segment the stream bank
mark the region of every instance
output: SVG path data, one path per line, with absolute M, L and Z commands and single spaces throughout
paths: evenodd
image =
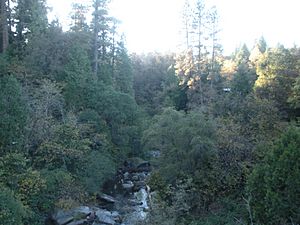
M 51 215 L 46 222 L 47 225 L 135 225 L 142 221 L 146 220 L 149 209 L 150 188 L 147 186 L 146 181 L 149 176 L 151 170 L 151 166 L 149 162 L 142 162 L 137 164 L 127 161 L 125 161 L 122 167 L 118 169 L 116 176 L 112 179 L 106 182 L 103 189 L 103 194 L 97 195 L 98 204 L 90 206 L 81 206 L 67 211 L 63 210 L 59 210 Z

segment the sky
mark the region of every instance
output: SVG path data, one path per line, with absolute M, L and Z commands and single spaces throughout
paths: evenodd
M 266 39 L 268 46 L 275 46 L 280 43 L 287 47 L 291 47 L 295 44 L 300 46 L 300 31 L 299 27 L 300 15 L 299 11 L 300 7 L 300 0 L 205 0 L 208 7 L 215 5 L 219 13 L 221 30 L 219 34 L 219 40 L 223 47 L 225 54 L 229 54 L 242 44 L 246 43 L 250 49 L 254 44 L 255 40 L 262 36 Z M 182 19 L 181 13 L 184 0 L 112 0 L 110 8 L 110 14 L 118 19 L 122 21 L 119 29 L 125 34 L 127 47 L 129 51 L 138 53 L 156 51 L 161 52 L 176 51 L 180 42 L 180 28 L 182 28 Z M 73 0 L 48 0 L 49 6 L 53 7 L 51 18 L 57 16 L 63 25 L 71 24 L 68 18 L 70 10 L 70 4 Z M 75 0 L 82 3 L 85 0 Z

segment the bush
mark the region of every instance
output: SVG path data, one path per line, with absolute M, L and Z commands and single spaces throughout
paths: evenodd
M 220 185 L 218 176 L 220 173 L 218 161 L 218 157 L 216 147 L 216 131 L 214 123 L 199 111 L 192 111 L 188 113 L 176 111 L 172 109 L 167 109 L 160 115 L 154 117 L 153 122 L 143 135 L 144 150 L 160 150 L 161 154 L 159 161 L 159 176 L 154 176 L 150 179 L 157 189 L 161 187 L 163 181 L 172 186 L 178 188 L 178 182 L 182 186 L 186 186 L 182 191 L 184 198 L 181 202 L 185 202 L 190 201 L 189 207 L 191 211 L 195 212 L 206 211 L 211 203 L 216 199 L 219 193 Z M 163 198 L 165 189 L 160 192 Z M 175 194 L 173 197 L 180 197 Z M 180 200 L 174 200 L 177 202 Z
M 300 128 L 290 128 L 278 141 L 267 156 L 265 162 L 255 168 L 248 181 L 248 193 L 252 199 L 251 206 L 254 212 L 254 217 L 259 223 L 266 224 L 277 224 L 300 223 L 300 202 L 296 199 L 299 199 L 300 195 Z
M 43 170 L 41 173 L 43 177 L 46 181 L 46 185 L 47 187 L 42 194 L 41 201 L 39 206 L 43 212 L 49 212 L 57 206 L 66 205 L 61 203 L 65 200 L 70 202 L 72 198 L 72 202 L 79 202 L 81 199 L 81 194 L 83 191 L 79 183 L 75 182 L 75 178 L 70 173 L 63 169 L 57 169 L 53 170 Z
M 116 170 L 116 165 L 108 155 L 108 154 L 103 153 L 96 151 L 94 151 L 85 157 L 85 162 L 83 166 L 82 170 L 80 173 L 81 178 L 87 191 L 91 193 L 96 193 L 100 192 L 100 190 L 103 184 L 106 180 L 114 175 Z
M 21 87 L 18 81 L 14 77 L 10 76 L 7 76 L 0 78 L 0 116 L 1 114 L 0 121 L 0 156 L 3 155 L 4 148 L 6 152 L 12 148 L 16 149 L 16 146 L 21 146 L 22 136 L 24 132 L 24 128 L 26 123 L 26 114 L 25 105 L 21 96 Z
M 0 187 L 0 218 L 1 224 L 10 225 L 14 225 L 18 224 L 19 225 L 23 225 L 23 219 L 25 216 L 25 211 L 23 206 L 21 202 L 15 198 L 13 192 L 3 187 Z

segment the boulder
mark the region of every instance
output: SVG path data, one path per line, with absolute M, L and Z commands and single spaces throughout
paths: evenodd
M 115 225 L 116 223 L 112 214 L 110 211 L 102 209 L 98 209 L 95 213 L 97 218 L 96 220 L 97 222 L 109 225 Z
M 147 177 L 148 176 L 144 173 L 138 173 L 139 179 L 140 180 L 145 180 Z
M 116 211 L 112 211 L 111 214 L 115 221 L 119 223 L 123 222 L 122 221 L 122 218 L 120 214 L 118 214 L 120 213 Z
M 127 180 L 131 178 L 128 176 L 130 176 L 129 172 L 126 172 L 123 174 L 124 180 Z
M 62 211 L 59 211 L 52 215 L 51 219 L 54 223 L 56 225 L 65 225 L 73 221 L 74 219 L 74 217 L 69 211 L 67 212 L 60 210 Z
M 116 201 L 117 200 L 113 197 L 109 195 L 105 194 L 102 194 L 97 197 L 98 199 L 107 203 L 115 203 Z
M 151 157 L 155 158 L 159 158 L 161 154 L 161 151 L 159 150 L 152 150 L 154 151 L 150 151 L 149 154 Z
M 55 220 L 54 220 L 57 225 L 65 225 L 73 221 L 74 219 L 74 217 L 72 216 L 67 216 L 59 218 L 58 218 Z
M 139 178 L 138 174 L 133 174 L 132 179 L 134 181 L 139 181 L 140 178 Z
M 86 219 L 93 211 L 93 210 L 86 206 L 81 206 L 74 209 L 67 211 L 65 211 L 61 210 L 55 213 L 51 216 L 51 220 L 57 225 L 70 225 L 68 224 L 75 225 L 79 225 L 84 224 L 85 221 L 86 223 Z
M 66 224 L 69 225 L 86 225 L 87 224 L 87 220 L 86 219 L 83 219 L 76 221 Z
M 131 190 L 134 186 L 134 185 L 132 181 L 127 181 L 127 182 L 122 184 L 122 187 L 127 190 Z
M 94 211 L 87 206 L 81 206 L 79 207 L 78 207 L 72 210 L 72 212 L 71 212 L 75 218 L 79 218 L 83 219 L 84 217 L 84 219 L 88 216 Z

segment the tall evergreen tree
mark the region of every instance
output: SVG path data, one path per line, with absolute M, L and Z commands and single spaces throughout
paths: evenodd
M 232 79 L 231 82 L 232 91 L 239 95 L 244 96 L 248 95 L 253 89 L 255 80 L 256 80 L 256 73 L 255 69 L 250 66 L 250 61 L 249 56 L 250 58 L 250 53 L 246 45 L 244 44 L 237 52 L 235 56 L 236 69 L 236 73 L 234 74 Z
M 196 58 L 197 70 L 198 84 L 200 95 L 200 103 L 203 104 L 203 73 L 205 66 L 205 58 L 204 60 L 205 54 L 203 53 L 204 43 L 203 44 L 204 36 L 204 32 L 205 26 L 206 20 L 205 22 L 206 16 L 205 5 L 203 0 L 198 0 L 196 4 L 195 21 L 196 29 L 195 33 L 197 34 L 196 53 L 197 54 Z
M 256 219 L 257 223 L 264 224 L 289 224 L 298 223 L 300 220 L 300 204 L 297 200 L 300 194 L 300 170 L 299 166 L 300 154 L 299 147 L 300 149 L 300 133 L 299 128 L 295 128 L 291 127 L 281 137 L 271 149 L 270 153 L 266 157 L 265 161 L 260 165 L 257 166 L 249 178 L 248 187 L 248 192 L 250 196 L 250 205 L 254 212 L 254 219 Z
M 1 78 L 0 79 L 0 87 L 1 91 L 0 96 L 0 149 L 0 156 L 3 156 L 6 152 L 18 149 L 18 147 L 22 146 L 22 142 L 24 139 L 24 130 L 26 123 L 26 113 L 24 101 L 21 96 L 21 87 L 18 81 L 14 77 L 10 76 L 6 76 Z
M 264 38 L 265 37 L 261 37 L 257 42 L 252 50 L 249 58 L 252 64 L 253 63 L 256 67 L 259 61 L 263 56 L 264 52 L 265 53 L 267 49 L 267 44 Z
M 291 94 L 292 85 L 298 75 L 297 64 L 297 57 L 294 57 L 290 50 L 287 49 L 282 46 L 276 48 L 270 49 L 265 53 L 263 58 L 259 62 L 257 70 L 258 78 L 255 83 L 255 91 L 258 96 L 272 100 L 276 102 L 281 112 L 285 114 L 289 111 L 288 98 Z
M 131 63 L 124 45 L 124 41 L 120 41 L 117 48 L 115 58 L 115 71 L 113 75 L 113 77 L 115 89 L 121 92 L 133 95 L 133 73 L 131 65 Z
M 77 3 L 73 3 L 75 4 L 72 4 L 72 11 L 71 20 L 72 18 L 71 30 L 76 32 L 83 31 L 88 31 L 88 25 L 86 19 L 86 14 L 88 11 L 88 7 L 85 5 Z
M 48 25 L 47 11 L 46 4 L 46 0 L 18 0 L 15 9 L 14 20 L 16 29 L 14 37 L 14 44 L 17 48 L 19 54 L 23 54 L 26 46 L 28 42 L 30 42 L 32 37 L 45 33 Z
M 108 48 L 110 44 L 109 39 L 110 27 L 109 22 L 111 22 L 112 18 L 108 16 L 107 3 L 108 5 L 109 0 L 94 0 L 94 4 L 93 19 L 92 23 L 94 36 L 93 39 L 93 65 L 94 79 L 99 78 L 106 83 L 111 84 L 110 69 L 110 59 L 108 56 Z
M 220 73 L 219 75 L 220 70 L 220 66 L 217 60 L 218 58 L 221 54 L 221 46 L 218 42 L 218 35 L 219 31 L 220 31 L 218 26 L 219 20 L 219 18 L 216 7 L 212 7 L 209 11 L 208 16 L 210 29 L 209 30 L 209 35 L 211 39 L 211 55 L 209 73 L 208 78 L 210 81 L 211 89 L 213 85 L 213 84 L 219 81 L 220 79 Z

